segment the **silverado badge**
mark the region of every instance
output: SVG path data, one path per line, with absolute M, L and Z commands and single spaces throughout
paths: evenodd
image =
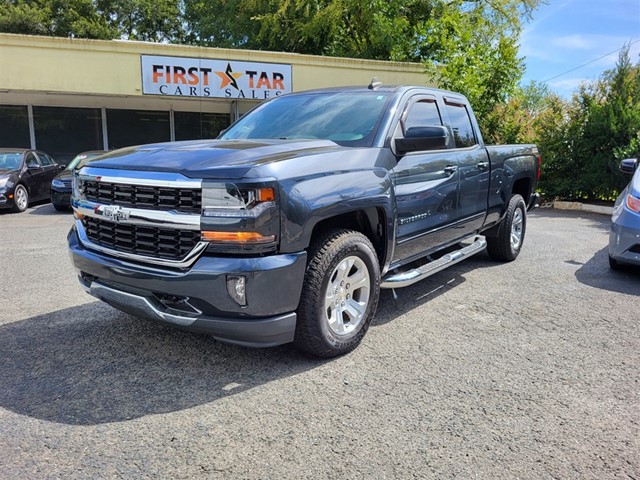
M 108 206 L 103 206 L 101 209 L 103 217 L 115 223 L 125 220 L 129 219 L 130 211 L 121 207 L 117 205 L 112 205 Z

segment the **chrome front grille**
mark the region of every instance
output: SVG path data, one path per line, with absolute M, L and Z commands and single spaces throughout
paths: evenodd
M 90 180 L 82 180 L 82 187 L 85 198 L 90 201 L 103 204 L 110 204 L 143 209 L 166 210 L 175 210 L 180 212 L 201 213 L 202 198 L 201 190 L 192 188 L 179 188 L 139 185 L 121 184 Z
M 200 243 L 200 232 L 192 230 L 160 228 L 151 226 L 115 223 L 97 218 L 86 216 L 81 220 L 86 236 L 91 242 L 102 247 L 119 252 L 174 261 L 179 261 L 185 258 Z

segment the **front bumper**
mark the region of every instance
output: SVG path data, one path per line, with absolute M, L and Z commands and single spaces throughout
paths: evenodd
M 13 208 L 15 204 L 15 202 L 13 196 L 13 189 L 11 192 L 7 191 L 0 192 L 0 209 L 9 208 Z
M 614 213 L 612 218 L 609 242 L 609 256 L 618 262 L 640 265 L 640 215 L 627 209 L 624 205 L 617 205 L 614 209 Z
M 71 190 L 66 191 L 54 189 L 52 186 L 50 193 L 51 203 L 62 206 L 71 206 Z
M 222 341 L 250 346 L 271 346 L 292 342 L 296 321 L 295 311 L 298 305 L 306 266 L 306 252 L 258 257 L 215 257 L 203 255 L 188 269 L 180 270 L 130 262 L 86 249 L 81 243 L 74 226 L 67 236 L 72 263 L 79 272 L 80 282 L 88 293 L 127 313 L 185 329 L 207 333 Z M 246 277 L 246 307 L 241 307 L 227 294 L 227 275 L 242 275 Z

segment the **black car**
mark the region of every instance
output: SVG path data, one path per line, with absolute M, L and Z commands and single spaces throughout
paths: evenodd
M 75 156 L 62 172 L 59 173 L 52 181 L 50 194 L 52 203 L 55 209 L 59 211 L 69 210 L 70 206 L 70 200 L 72 189 L 72 172 L 81 162 L 96 157 L 106 153 L 106 151 L 100 150 L 95 150 L 81 153 Z
M 0 153 L 0 208 L 11 208 L 15 211 L 20 212 L 26 210 L 30 202 L 49 198 L 49 190 L 52 179 L 65 167 L 59 165 L 46 153 L 39 151 L 27 149 L 19 149 L 1 148 Z

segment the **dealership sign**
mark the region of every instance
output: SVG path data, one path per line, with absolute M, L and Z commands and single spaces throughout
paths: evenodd
M 292 92 L 291 65 L 177 57 L 141 55 L 143 94 L 170 96 L 255 99 L 262 100 Z

